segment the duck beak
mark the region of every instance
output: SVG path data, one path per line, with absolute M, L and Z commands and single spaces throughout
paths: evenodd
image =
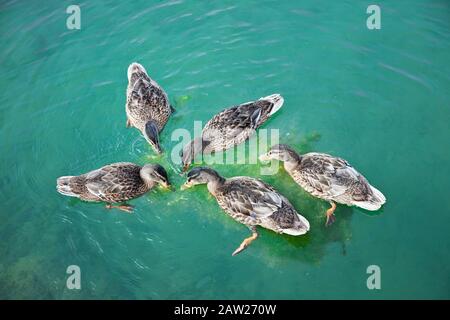
M 161 184 L 163 188 L 169 190 L 173 191 L 173 189 L 170 183 L 166 182 L 164 182 Z
M 163 153 L 162 152 L 162 149 L 160 145 L 159 146 L 159 142 L 157 142 L 157 143 L 153 145 L 154 150 L 159 154 Z
M 184 173 L 188 170 L 190 165 L 189 164 L 185 164 L 182 169 L 182 173 Z
M 262 162 L 267 162 L 271 160 L 271 159 L 267 153 L 265 154 L 263 154 L 259 156 L 259 160 Z
M 181 186 L 181 190 L 185 190 L 190 188 L 194 185 L 188 182 L 187 182 L 185 183 Z

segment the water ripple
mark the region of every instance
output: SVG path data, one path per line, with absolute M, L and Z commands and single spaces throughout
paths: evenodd
M 391 66 L 387 64 L 380 62 L 379 61 L 378 65 L 386 69 L 394 72 L 420 84 L 424 86 L 429 89 L 431 89 L 431 86 L 420 77 L 412 74 L 411 73 L 396 67 Z

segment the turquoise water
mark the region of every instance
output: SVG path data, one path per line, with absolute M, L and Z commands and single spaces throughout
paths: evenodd
M 368 1 L 339 1 L 339 5 L 326 1 L 183 1 L 81 2 L 81 30 L 66 29 L 66 1 L 0 1 L 0 151 L 0 222 L 0 298 L 52 299 L 265 298 L 303 299 L 308 298 L 450 298 L 449 178 L 450 148 L 450 5 L 448 1 L 375 1 L 381 8 L 381 30 L 366 29 Z M 139 60 L 166 91 L 177 110 L 162 134 L 162 144 L 167 152 L 178 143 L 169 137 L 175 128 L 193 129 L 193 120 L 205 121 L 225 107 L 278 92 L 286 98 L 283 108 L 264 127 L 280 130 L 280 140 L 301 151 L 324 151 L 347 159 L 387 196 L 389 202 L 378 212 L 370 214 L 361 209 L 338 206 L 336 224 L 325 229 L 323 213 L 329 205 L 302 192 L 284 172 L 262 178 L 284 193 L 311 223 L 311 233 L 302 237 L 280 236 L 264 229 L 248 250 L 233 258 L 231 253 L 248 233 L 248 229 L 225 216 L 203 186 L 183 192 L 155 190 L 130 203 L 137 207 L 133 215 L 103 209 L 103 204 L 91 204 L 57 194 L 55 186 L 57 176 L 83 173 L 108 163 L 122 161 L 163 163 L 176 187 L 184 182 L 168 153 L 157 157 L 135 129 L 125 129 L 126 66 Z M 214 165 L 225 176 L 244 175 L 259 176 L 259 165 Z M 366 267 L 375 264 L 381 267 L 381 290 L 366 289 Z M 81 290 L 66 289 L 66 267 L 75 264 L 81 267 Z

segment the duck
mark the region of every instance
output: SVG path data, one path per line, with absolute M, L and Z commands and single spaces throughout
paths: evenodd
M 142 167 L 133 163 L 125 162 L 119 162 L 103 166 L 103 167 L 78 176 L 62 176 L 57 179 L 57 191 L 64 196 L 76 197 L 84 201 L 95 202 L 107 202 L 106 208 L 109 209 L 115 208 L 130 213 L 133 211 L 133 206 L 125 204 L 117 205 L 112 205 L 112 203 L 122 203 L 140 196 L 146 193 L 157 185 L 160 185 L 165 188 L 170 188 L 167 172 L 160 164 L 146 164 Z
M 288 174 L 292 177 L 295 182 L 311 195 L 329 202 L 331 206 L 326 212 L 326 226 L 331 225 L 335 221 L 334 212 L 336 208 L 336 203 L 359 207 L 366 210 L 375 211 L 381 208 L 386 201 L 386 197 L 377 189 L 371 185 L 365 177 L 349 164 L 346 160 L 323 153 L 312 152 L 301 155 L 288 145 L 282 144 L 276 144 L 266 153 L 261 155 L 259 159 L 264 162 L 274 159 L 284 162 L 284 168 Z
M 203 129 L 200 137 L 196 137 L 183 147 L 181 154 L 180 152 L 183 166 L 183 172 L 187 171 L 197 154 L 209 154 L 215 152 L 223 151 L 243 142 L 253 135 L 257 129 L 282 107 L 285 99 L 279 94 L 273 94 L 254 101 L 248 102 L 225 109 L 216 115 L 207 122 Z
M 159 139 L 159 134 L 163 129 L 171 115 L 175 110 L 171 105 L 165 92 L 154 80 L 150 78 L 145 68 L 137 62 L 134 62 L 129 65 L 127 72 L 128 80 L 128 84 L 126 92 L 126 114 L 127 116 L 126 127 L 134 127 L 139 130 L 147 141 L 157 153 L 162 153 L 162 150 Z
M 307 219 L 298 213 L 288 200 L 271 186 L 263 181 L 255 178 L 243 176 L 228 178 L 224 178 L 216 170 L 206 167 L 196 167 L 188 172 L 186 181 L 182 188 L 183 190 L 196 185 L 206 184 L 208 190 L 215 198 L 220 207 L 230 216 L 235 220 L 247 226 L 253 235 L 244 239 L 240 245 L 232 254 L 234 256 L 246 249 L 258 236 L 257 225 L 276 232 L 280 234 L 286 234 L 294 236 L 298 236 L 303 235 L 309 231 L 310 225 Z

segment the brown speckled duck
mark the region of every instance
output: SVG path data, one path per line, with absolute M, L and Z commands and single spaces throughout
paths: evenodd
M 326 211 L 327 220 L 326 225 L 333 223 L 335 219 L 333 214 L 336 208 L 336 203 L 359 206 L 364 209 L 374 211 L 379 209 L 386 201 L 385 196 L 378 190 L 369 184 L 365 177 L 352 167 L 346 160 L 328 155 L 323 153 L 309 153 L 300 155 L 287 145 L 280 144 L 272 147 L 268 153 L 260 156 L 260 161 L 267 161 L 271 159 L 279 160 L 284 162 L 284 168 L 295 181 L 298 184 L 306 191 L 314 196 L 329 202 L 332 207 Z
M 273 94 L 255 101 L 245 103 L 224 110 L 215 116 L 207 122 L 202 131 L 202 136 L 194 139 L 183 148 L 182 155 L 183 171 L 187 170 L 197 154 L 209 154 L 215 152 L 223 151 L 241 143 L 248 139 L 252 134 L 276 112 L 282 107 L 284 100 L 282 96 L 278 94 Z
M 156 152 L 161 153 L 162 151 L 159 140 L 159 133 L 161 132 L 174 110 L 170 104 L 167 95 L 161 87 L 153 80 L 149 77 L 144 67 L 138 63 L 134 62 L 128 68 L 128 80 L 126 108 L 127 120 L 126 125 L 128 127 L 132 126 L 140 130 L 147 141 L 153 147 Z
M 215 170 L 204 167 L 197 167 L 188 172 L 186 184 L 181 188 L 185 189 L 200 184 L 206 184 L 209 191 L 216 199 L 220 207 L 228 214 L 237 221 L 246 225 L 252 233 L 252 236 L 246 238 L 238 248 L 233 252 L 233 256 L 239 253 L 248 247 L 258 236 L 256 226 L 261 226 L 281 234 L 282 233 L 297 236 L 302 235 L 309 231 L 310 226 L 308 220 L 299 214 L 286 198 L 275 190 L 275 189 L 261 180 L 249 177 L 235 177 L 226 179 L 220 176 Z
M 132 212 L 132 206 L 124 204 L 116 206 L 111 205 L 111 203 L 121 203 L 140 196 L 144 194 L 154 187 L 159 184 L 166 188 L 170 188 L 166 170 L 158 164 L 147 164 L 142 167 L 133 163 L 121 162 L 104 166 L 96 170 L 77 176 L 64 176 L 57 179 L 57 191 L 63 195 L 80 198 L 80 200 L 98 202 L 107 202 L 106 209 L 116 208 L 128 212 Z

